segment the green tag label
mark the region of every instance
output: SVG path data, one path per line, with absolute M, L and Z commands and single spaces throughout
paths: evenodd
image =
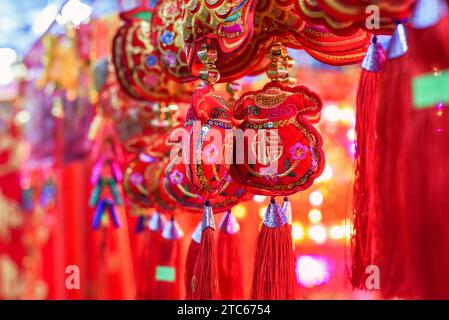
M 174 282 L 176 277 L 175 274 L 175 268 L 166 266 L 157 266 L 155 272 L 155 276 L 157 281 L 163 281 L 170 282 Z
M 141 11 L 143 12 L 139 12 L 135 14 L 134 13 L 134 18 L 141 20 L 147 21 L 151 21 L 152 13 L 153 12 L 147 11 Z
M 445 104 L 449 103 L 449 71 L 445 71 L 443 72 L 428 74 L 416 77 L 412 81 L 412 92 L 413 104 L 414 108 L 419 109 L 435 107 L 437 104 L 441 103 Z

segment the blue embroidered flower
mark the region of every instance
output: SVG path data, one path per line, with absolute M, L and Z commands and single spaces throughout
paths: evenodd
M 173 44 L 174 36 L 174 34 L 173 33 L 169 31 L 165 31 L 162 36 L 162 41 L 166 46 L 171 45 Z
M 152 55 L 148 55 L 146 59 L 146 63 L 148 67 L 153 67 L 155 64 L 156 66 L 157 60 L 156 56 Z

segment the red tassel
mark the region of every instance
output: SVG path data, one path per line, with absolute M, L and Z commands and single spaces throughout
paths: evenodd
M 375 219 L 377 223 L 376 238 L 372 240 L 376 246 L 376 258 L 374 262 L 381 270 L 380 285 L 383 298 L 390 298 L 410 295 L 413 291 L 409 283 L 411 278 L 406 275 L 409 271 L 408 261 L 410 249 L 410 243 L 407 233 L 407 226 L 409 222 L 407 218 L 407 213 L 401 210 L 402 180 L 403 169 L 400 165 L 402 156 L 401 151 L 404 130 L 410 105 L 410 86 L 409 63 L 405 38 L 405 31 L 402 25 L 398 25 L 391 39 L 388 54 L 388 60 L 384 63 L 381 73 L 381 84 L 379 105 L 376 122 L 376 130 L 377 138 L 375 148 L 375 177 L 376 187 L 372 211 L 377 213 Z
M 218 263 L 219 286 L 222 299 L 228 300 L 235 299 L 243 299 L 243 271 L 241 257 L 241 246 L 239 234 L 240 227 L 236 219 L 230 211 L 225 213 L 220 224 L 220 230 L 217 243 L 218 252 L 220 256 Z
M 155 272 L 156 288 L 156 298 L 162 300 L 176 300 L 181 299 L 182 295 L 181 291 L 182 285 L 182 239 L 183 233 L 176 221 L 172 218 L 166 225 L 162 233 L 162 240 L 160 246 L 159 257 Z
M 443 98 L 449 87 L 437 84 L 444 80 L 442 74 L 449 72 L 449 45 L 448 41 L 449 21 L 448 7 L 442 1 L 426 0 L 417 2 L 416 10 L 408 36 L 410 65 L 414 95 L 424 90 L 427 99 L 433 95 L 437 99 L 422 106 L 417 99 L 413 101 L 404 135 L 404 165 L 402 169 L 407 173 L 404 177 L 404 211 L 409 217 L 410 266 L 413 273 L 412 281 L 416 299 L 449 299 L 449 275 L 447 271 L 449 267 L 449 217 L 448 213 L 449 203 L 448 191 L 449 169 L 447 162 L 449 158 L 449 111 L 448 113 L 449 101 Z M 419 88 L 417 81 L 422 76 L 431 77 L 439 91 Z M 438 10 L 429 11 L 427 6 L 441 6 Z
M 251 294 L 251 299 L 257 300 L 294 299 L 296 282 L 294 266 L 294 260 L 293 247 L 290 227 L 287 223 L 287 218 L 281 207 L 272 199 L 270 204 L 267 209 L 258 239 L 255 260 L 253 280 Z
M 156 299 L 155 294 L 155 280 L 154 276 L 157 263 L 157 258 L 159 255 L 159 250 L 162 239 L 162 233 L 165 223 L 164 217 L 160 213 L 155 213 L 150 218 L 148 225 L 148 229 L 145 229 L 143 236 L 144 236 L 144 242 L 140 260 L 142 268 L 137 285 L 137 299 L 142 299 L 149 300 Z
M 186 299 L 191 301 L 192 297 L 192 293 L 191 286 L 194 269 L 200 250 L 201 233 L 202 233 L 201 229 L 202 223 L 199 224 L 193 233 L 186 258 L 185 277 Z
M 197 300 L 211 300 L 219 298 L 218 283 L 218 275 L 217 266 L 216 247 L 214 233 L 215 229 L 215 225 L 211 206 L 207 200 L 204 208 L 203 215 L 201 240 L 200 247 L 200 251 L 196 262 L 192 279 L 192 299 Z
M 375 142 L 375 115 L 378 107 L 380 76 L 379 72 L 381 65 L 385 59 L 386 55 L 381 45 L 377 42 L 377 38 L 373 36 L 373 41 L 369 47 L 362 65 L 362 69 L 358 88 L 356 106 L 357 104 L 356 121 L 355 129 L 356 134 L 355 175 L 353 203 L 353 218 L 354 232 L 351 245 L 352 253 L 352 269 L 351 280 L 353 287 L 359 288 L 363 288 L 365 284 L 364 281 L 366 277 L 366 267 L 372 264 L 371 239 L 373 237 L 375 222 L 373 218 L 375 213 L 369 209 L 371 208 L 370 202 L 374 201 L 374 189 L 375 185 L 373 164 L 375 152 L 374 150 Z

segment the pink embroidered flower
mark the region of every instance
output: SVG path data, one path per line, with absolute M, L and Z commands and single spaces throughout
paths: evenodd
M 141 185 L 144 181 L 144 180 L 143 176 L 139 173 L 132 173 L 130 177 L 130 182 L 135 186 Z
M 204 152 L 206 159 L 209 164 L 216 163 L 216 162 L 218 155 L 218 151 L 217 147 L 213 144 L 209 144 L 204 150 Z
M 306 156 L 308 150 L 306 146 L 303 145 L 299 142 L 298 142 L 288 149 L 293 159 L 298 161 L 303 160 Z
M 184 175 L 178 170 L 176 169 L 169 175 L 171 183 L 176 184 L 181 184 L 183 181 Z

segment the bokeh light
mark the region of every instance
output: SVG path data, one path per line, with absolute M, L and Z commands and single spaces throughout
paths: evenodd
M 237 205 L 238 206 L 233 207 L 232 212 L 234 216 L 238 219 L 242 219 L 245 218 L 246 214 L 247 214 L 247 210 L 245 206 L 241 204 Z
M 316 209 L 313 209 L 309 211 L 308 216 L 309 221 L 313 223 L 317 223 L 321 221 L 322 219 L 322 214 L 320 210 Z
M 301 223 L 297 222 L 294 222 L 292 225 L 292 237 L 295 242 L 298 241 L 302 240 L 304 237 L 304 229 Z
M 297 281 L 304 287 L 309 288 L 323 284 L 329 281 L 329 270 L 327 261 L 323 258 L 319 256 L 303 255 L 298 257 L 296 265 Z
M 333 171 L 330 165 L 325 165 L 325 167 L 321 175 L 316 179 L 315 180 L 316 183 L 320 183 L 327 182 L 333 177 Z
M 339 225 L 334 225 L 336 226 L 331 227 L 330 232 L 330 238 L 334 239 L 336 240 L 341 239 L 345 237 L 345 228 Z
M 266 198 L 266 196 L 260 195 L 254 195 L 253 198 L 254 201 L 259 203 L 264 201 Z
M 324 119 L 331 122 L 336 122 L 340 120 L 341 111 L 340 110 L 337 106 L 333 105 L 327 105 L 322 111 Z
M 309 197 L 309 201 L 312 205 L 316 206 L 320 206 L 322 204 L 323 200 L 323 194 L 319 191 L 314 191 L 310 193 Z
M 326 230 L 323 226 L 319 225 L 316 225 L 309 228 L 308 233 L 309 238 L 311 238 L 314 242 L 318 244 L 322 244 L 325 243 L 326 239 Z

